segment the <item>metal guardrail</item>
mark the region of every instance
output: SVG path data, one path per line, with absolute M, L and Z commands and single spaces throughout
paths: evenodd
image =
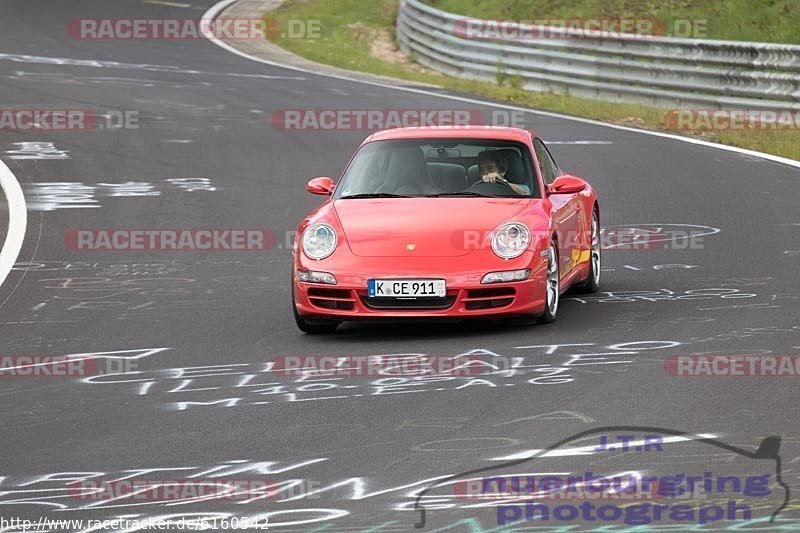
M 800 110 L 800 46 L 779 44 L 637 36 L 610 38 L 588 38 L 573 31 L 518 24 L 519 30 L 558 37 L 511 40 L 466 38 L 463 29 L 467 17 L 448 13 L 431 7 L 417 0 L 401 0 L 396 29 L 397 43 L 405 53 L 414 55 L 417 62 L 424 66 L 453 76 L 489 81 L 496 81 L 500 70 L 507 77 L 520 77 L 524 89 L 564 92 L 577 96 L 666 107 L 690 107 L 774 110 Z

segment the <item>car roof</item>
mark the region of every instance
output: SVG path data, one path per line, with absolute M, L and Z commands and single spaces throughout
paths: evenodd
M 437 126 L 435 127 L 412 127 L 388 129 L 376 132 L 368 137 L 363 144 L 374 141 L 383 140 L 414 139 L 439 138 L 456 138 L 489 139 L 517 141 L 522 141 L 529 135 L 537 137 L 535 132 L 518 128 L 493 126 Z

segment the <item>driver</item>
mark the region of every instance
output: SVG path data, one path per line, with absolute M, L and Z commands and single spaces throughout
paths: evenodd
M 479 169 L 482 181 L 488 183 L 492 183 L 499 182 L 505 184 L 518 194 L 528 196 L 530 195 L 530 189 L 524 185 L 509 182 L 505 177 L 507 173 L 507 167 L 506 163 L 497 151 L 491 150 L 487 150 L 479 153 L 478 158 Z

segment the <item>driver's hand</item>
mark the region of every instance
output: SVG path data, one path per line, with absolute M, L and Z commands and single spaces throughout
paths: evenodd
M 503 179 L 501 175 L 499 173 L 495 172 L 491 172 L 486 174 L 482 175 L 482 181 L 488 183 L 494 183 L 498 180 L 502 180 Z

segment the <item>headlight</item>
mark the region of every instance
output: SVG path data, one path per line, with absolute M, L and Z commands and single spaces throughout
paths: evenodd
M 336 247 L 337 243 L 337 238 L 335 230 L 327 224 L 313 224 L 303 232 L 302 245 L 303 252 L 309 257 L 316 260 L 320 260 L 325 258 L 332 254 Z
M 527 227 L 520 223 L 516 222 L 512 222 L 504 225 L 496 231 L 492 239 L 492 248 L 495 254 L 504 259 L 511 259 L 520 256 L 528 247 L 531 240 L 530 233 Z

